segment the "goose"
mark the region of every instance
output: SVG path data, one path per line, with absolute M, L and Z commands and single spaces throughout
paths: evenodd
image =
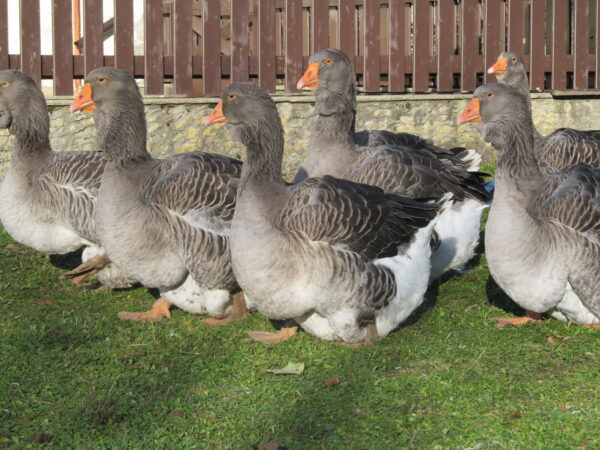
M 84 247 L 82 265 L 61 277 L 70 278 L 77 285 L 81 285 L 84 279 L 92 275 L 106 287 L 121 288 L 130 286 L 132 282 L 115 265 L 110 263 L 98 241 L 94 218 L 95 202 L 105 161 L 101 152 L 93 151 L 56 152 L 52 150 L 49 138 L 49 118 L 46 102 L 42 92 L 30 77 L 16 70 L 2 70 L 0 74 L 0 128 L 7 129 L 15 138 L 10 167 L 0 185 L 0 220 L 6 230 L 17 242 L 47 254 L 65 254 Z
M 534 149 L 540 169 L 546 173 L 550 173 L 574 166 L 579 163 L 584 163 L 596 168 L 600 168 L 600 130 L 592 130 L 586 131 L 567 128 L 561 128 L 546 136 L 542 136 L 534 126 Z M 510 85 L 523 95 L 527 102 L 528 107 L 531 112 L 531 101 L 528 76 L 523 61 L 519 55 L 513 52 L 502 52 L 494 64 L 488 69 L 488 73 L 494 74 L 499 82 Z
M 482 156 L 474 150 L 460 147 L 446 149 L 436 146 L 429 140 L 413 134 L 393 132 L 385 130 L 364 130 L 355 132 L 356 96 L 355 72 L 349 58 L 341 51 L 332 48 L 319 51 L 310 56 L 308 68 L 297 84 L 298 90 L 307 87 L 315 90 L 323 81 L 328 86 L 327 93 L 331 96 L 330 101 L 334 104 L 328 105 L 337 110 L 341 104 L 336 105 L 337 101 L 346 101 L 345 114 L 339 116 L 345 130 L 341 134 L 345 139 L 353 141 L 356 145 L 361 146 L 373 147 L 383 145 L 395 145 L 409 148 L 415 150 L 419 150 L 450 164 L 463 167 L 470 171 L 478 171 Z M 322 100 L 317 108 L 320 115 L 325 116 L 331 115 L 324 100 L 327 92 L 318 92 L 318 97 Z M 325 82 L 319 74 L 319 70 L 323 68 L 328 65 L 326 78 Z
M 584 164 L 552 173 L 542 172 L 533 151 L 534 135 L 531 114 L 525 99 L 518 91 L 506 84 L 490 83 L 477 88 L 470 103 L 457 120 L 457 124 L 473 123 L 484 139 L 497 149 L 496 190 L 485 232 L 486 257 L 491 275 L 501 288 L 520 306 L 537 314 L 548 313 L 559 319 L 600 328 L 600 170 Z M 530 316 L 498 320 L 500 324 L 520 325 L 540 318 Z
M 132 75 L 122 70 L 104 67 L 88 73 L 82 93 L 72 102 L 72 110 L 86 110 L 93 113 L 97 134 L 98 145 L 107 160 L 97 197 L 96 220 L 98 234 L 109 258 L 144 286 L 158 288 L 161 296 L 147 312 L 120 312 L 119 317 L 124 320 L 157 321 L 170 316 L 171 304 L 193 314 L 207 314 L 217 319 L 208 323 L 221 323 L 246 316 L 243 295 L 231 295 L 239 290 L 232 270 L 229 255 L 229 232 L 235 204 L 237 183 L 241 172 L 241 161 L 219 155 L 201 152 L 191 152 L 163 159 L 154 159 L 146 149 L 146 124 L 141 94 Z
M 418 201 L 384 192 L 378 188 L 328 176 L 307 179 L 290 187 L 282 180 L 283 130 L 275 104 L 266 91 L 251 83 L 233 83 L 223 91 L 220 101 L 206 123 L 226 123 L 236 139 L 246 146 L 247 152 L 238 189 L 238 199 L 231 230 L 231 253 L 234 272 L 249 301 L 259 312 L 272 319 L 292 319 L 317 338 L 351 344 L 366 343 L 384 337 L 400 323 L 421 303 L 428 284 L 430 248 L 429 242 L 433 226 L 440 212 L 451 204 L 449 193 L 438 204 Z
M 468 172 L 462 164 L 456 164 L 450 159 L 441 160 L 426 148 L 418 148 L 394 145 L 374 146 L 356 146 L 354 131 L 356 92 L 354 70 L 348 58 L 338 50 L 328 49 L 313 54 L 310 58 L 310 64 L 299 85 L 315 89 L 316 107 L 318 114 L 309 143 L 308 151 L 304 162 L 296 177 L 295 183 L 307 176 L 317 176 L 330 175 L 352 181 L 378 186 L 386 191 L 415 198 L 438 198 L 446 192 L 452 192 L 455 200 L 453 207 L 437 223 L 435 230 L 438 245 L 432 257 L 431 281 L 437 279 L 444 273 L 451 270 L 462 270 L 474 255 L 479 238 L 481 216 L 489 198 L 483 178 L 477 173 Z

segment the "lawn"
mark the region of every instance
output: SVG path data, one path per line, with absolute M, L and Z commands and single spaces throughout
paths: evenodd
M 117 311 L 146 309 L 154 297 L 144 288 L 115 292 L 99 292 L 76 288 L 58 278 L 62 270 L 53 266 L 49 258 L 16 244 L 2 231 L 0 235 L 0 361 L 0 448 L 49 446 L 55 448 L 251 448 L 272 440 L 287 448 L 595 448 L 600 440 L 600 399 L 600 339 L 597 331 L 551 320 L 521 328 L 497 329 L 489 318 L 509 315 L 510 304 L 491 280 L 483 256 L 471 271 L 430 289 L 426 303 L 403 327 L 375 345 L 356 348 L 322 342 L 303 332 L 281 345 L 269 346 L 247 340 L 248 330 L 272 330 L 272 323 L 258 315 L 220 328 L 202 324 L 202 318 L 175 309 L 171 318 L 155 324 L 120 322 Z M 266 370 L 285 366 L 289 362 L 306 364 L 300 375 L 275 375 Z

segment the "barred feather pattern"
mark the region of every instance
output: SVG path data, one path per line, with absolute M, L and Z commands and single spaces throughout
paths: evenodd
M 167 234 L 171 247 L 176 250 L 194 279 L 199 285 L 209 289 L 232 289 L 237 287 L 230 264 L 228 235 L 235 206 L 236 192 L 242 165 L 240 161 L 220 155 L 197 152 L 193 152 L 163 160 L 146 180 L 142 190 L 142 202 L 150 207 L 154 220 L 161 224 Z

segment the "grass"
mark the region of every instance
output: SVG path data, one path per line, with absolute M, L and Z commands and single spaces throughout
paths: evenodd
M 112 292 L 80 290 L 57 278 L 63 270 L 54 267 L 47 257 L 16 244 L 1 230 L 0 243 L 0 448 L 48 446 L 54 448 L 249 448 L 273 440 L 288 448 L 595 448 L 600 440 L 600 416 L 599 412 L 600 342 L 598 332 L 553 320 L 521 328 L 497 329 L 489 318 L 508 315 L 509 302 L 491 280 L 483 257 L 470 272 L 431 289 L 426 303 L 406 325 L 372 347 L 351 348 L 319 341 L 305 333 L 274 347 L 248 341 L 247 330 L 272 330 L 272 323 L 256 314 L 247 320 L 222 327 L 208 327 L 201 318 L 175 310 L 171 319 L 155 324 L 119 322 L 116 313 L 121 310 L 145 310 L 154 299 L 146 289 Z M 267 369 L 284 367 L 289 361 L 307 364 L 302 375 L 273 375 Z M 339 385 L 327 388 L 325 380 L 338 377 Z

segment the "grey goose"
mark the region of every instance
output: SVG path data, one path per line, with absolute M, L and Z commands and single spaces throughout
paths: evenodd
M 318 176 L 329 175 L 380 187 L 386 191 L 414 198 L 438 198 L 446 192 L 453 192 L 455 203 L 437 223 L 435 229 L 439 244 L 432 255 L 432 280 L 452 269 L 462 269 L 474 255 L 480 233 L 480 219 L 489 197 L 484 185 L 484 180 L 476 173 L 469 172 L 461 161 L 453 156 L 440 155 L 441 150 L 430 145 L 420 146 L 413 143 L 421 138 L 400 134 L 398 140 L 405 141 L 406 145 L 393 145 L 363 146 L 357 145 L 354 130 L 356 111 L 356 87 L 354 70 L 347 56 L 338 50 L 326 49 L 311 55 L 308 68 L 299 85 L 309 87 L 315 90 L 316 109 L 318 114 L 309 143 L 307 154 L 301 168 L 296 176 L 296 182 L 307 176 Z M 374 135 L 382 133 L 369 132 Z
M 231 231 L 231 249 L 234 272 L 248 299 L 248 304 L 271 319 L 293 319 L 312 335 L 324 340 L 337 340 L 352 344 L 384 337 L 408 316 L 422 301 L 428 285 L 430 249 L 429 242 L 433 226 L 440 213 L 440 205 L 384 193 L 381 189 L 328 176 L 307 179 L 289 187 L 282 179 L 283 129 L 275 104 L 266 91 L 251 83 L 233 83 L 223 91 L 220 101 L 208 120 L 208 124 L 225 122 L 235 138 L 246 146 L 247 152 L 238 189 L 238 198 Z M 450 205 L 448 194 L 441 201 L 442 209 Z
M 579 324 L 600 327 L 600 170 L 584 164 L 552 173 L 544 173 L 540 168 L 534 147 L 534 134 L 530 110 L 525 99 L 518 91 L 506 84 L 493 83 L 478 87 L 470 103 L 458 119 L 457 123 L 473 123 L 483 138 L 497 149 L 496 190 L 485 232 L 486 256 L 491 275 L 501 288 L 520 306 L 535 313 L 549 313 L 561 320 L 569 320 Z M 529 317 L 500 320 L 500 324 L 520 325 L 536 319 Z
M 536 154 L 538 163 L 543 172 L 550 173 L 574 166 L 579 163 L 584 163 L 596 168 L 600 168 L 600 130 L 577 130 L 569 128 L 560 128 L 546 136 L 542 136 L 534 126 L 534 150 Z M 519 55 L 514 52 L 503 52 L 499 56 L 494 65 L 488 69 L 488 73 L 493 73 L 499 82 L 510 85 L 523 95 L 531 111 L 531 98 L 529 88 L 529 82 L 523 61 Z
M 127 287 L 132 283 L 115 265 L 110 263 L 99 243 L 94 216 L 96 197 L 105 161 L 102 152 L 92 151 L 57 152 L 52 150 L 49 138 L 49 117 L 46 102 L 42 92 L 30 77 L 16 70 L 2 70 L 0 74 L 0 128 L 7 129 L 15 138 L 12 153 L 11 165 L 0 184 L 0 221 L 13 239 L 38 251 L 49 254 L 65 254 L 84 247 L 82 257 L 85 263 L 62 277 L 70 277 L 75 284 L 80 285 L 85 278 L 92 275 L 107 287 Z
M 191 152 L 163 159 L 154 159 L 146 149 L 146 123 L 142 98 L 134 78 L 126 71 L 105 67 L 90 72 L 85 81 L 85 96 L 78 96 L 73 103 L 72 110 L 93 109 L 98 145 L 107 160 L 97 198 L 96 219 L 98 233 L 108 256 L 128 274 L 145 286 L 159 289 L 161 296 L 149 311 L 138 313 L 119 313 L 121 319 L 148 321 L 157 321 L 170 314 L 169 309 L 172 304 L 190 313 L 210 315 L 217 318 L 225 318 L 232 310 L 232 294 L 239 289 L 231 267 L 229 255 L 229 232 L 235 204 L 237 183 L 241 172 L 241 161 L 223 156 L 201 152 Z M 243 315 L 243 297 L 236 295 L 236 313 Z

